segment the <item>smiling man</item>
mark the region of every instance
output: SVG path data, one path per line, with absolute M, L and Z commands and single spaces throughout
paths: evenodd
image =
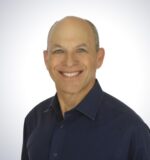
M 102 63 L 104 55 L 104 50 L 101 48 L 96 48 L 97 46 L 95 42 L 96 38 L 92 29 L 88 22 L 84 22 L 82 19 L 78 19 L 74 17 L 68 17 L 61 21 L 56 23 L 52 28 L 49 33 L 48 40 L 48 49 L 44 53 L 44 57 L 46 66 L 49 71 L 52 78 L 56 84 L 57 94 L 60 103 L 62 114 L 71 109 L 79 103 L 86 95 L 93 86 L 95 82 L 95 77 L 96 69 L 100 67 Z
M 37 105 L 26 117 L 24 127 L 24 134 L 22 154 L 22 160 L 101 160 L 150 160 L 150 130 L 138 115 L 123 103 L 103 91 L 102 90 L 96 78 L 96 71 L 102 64 L 104 57 L 104 49 L 99 47 L 99 40 L 97 31 L 94 25 L 90 21 L 77 17 L 68 16 L 58 21 L 50 29 L 48 37 L 47 50 L 44 51 L 44 60 L 48 71 L 55 84 L 57 92 L 55 96 L 44 101 Z

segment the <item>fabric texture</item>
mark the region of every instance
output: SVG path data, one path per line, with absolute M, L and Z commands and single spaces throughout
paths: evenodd
M 147 125 L 143 121 L 133 110 L 117 99 L 103 91 L 102 90 L 97 80 L 95 84 L 88 94 L 82 101 L 82 102 L 75 107 L 71 110 L 65 113 L 64 117 L 62 116 L 57 94 L 55 96 L 48 99 L 44 101 L 39 104 L 29 112 L 25 119 L 24 128 L 22 155 L 21 160 L 150 160 L 150 131 Z

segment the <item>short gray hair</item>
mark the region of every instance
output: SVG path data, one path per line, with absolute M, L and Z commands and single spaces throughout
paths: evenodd
M 98 51 L 100 46 L 99 41 L 99 36 L 96 26 L 90 21 L 86 19 L 84 19 L 90 26 L 94 34 L 96 47 L 96 51 Z

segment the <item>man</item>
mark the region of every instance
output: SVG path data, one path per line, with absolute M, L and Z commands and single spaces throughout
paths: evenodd
M 124 104 L 115 98 L 104 92 L 96 79 L 96 71 L 102 64 L 104 57 L 104 49 L 99 47 L 98 33 L 95 27 L 90 21 L 77 17 L 70 16 L 62 19 L 54 24 L 49 31 L 47 48 L 44 52 L 44 60 L 51 77 L 54 80 L 57 92 L 55 96 L 44 101 L 37 105 L 26 117 L 24 127 L 24 136 L 22 154 L 22 160 L 102 160 L 150 160 L 150 130 L 137 114 Z

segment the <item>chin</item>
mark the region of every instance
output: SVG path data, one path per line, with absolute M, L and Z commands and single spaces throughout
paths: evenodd
M 81 89 L 76 87 L 70 87 L 72 88 L 68 87 L 64 87 L 66 88 L 61 88 L 61 90 L 63 93 L 70 94 L 76 94 L 80 93 Z

